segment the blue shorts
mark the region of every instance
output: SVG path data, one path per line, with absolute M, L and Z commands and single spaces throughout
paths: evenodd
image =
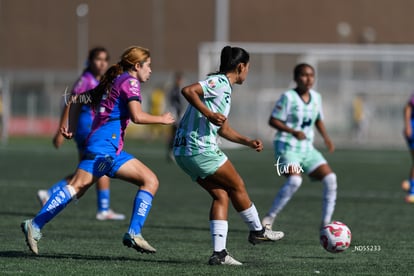
M 120 151 L 122 152 L 118 155 L 114 154 L 103 154 L 85 153 L 81 161 L 78 166 L 78 169 L 81 169 L 92 174 L 94 177 L 99 178 L 105 175 L 110 176 L 108 177 L 114 178 L 117 172 L 121 166 L 130 160 L 134 158 L 132 155 L 124 151 Z
M 410 150 L 414 150 L 414 135 L 413 135 L 410 137 L 405 136 L 405 138 L 407 142 L 408 146 Z M 413 130 L 414 128 L 414 120 L 411 120 L 411 124 Z
M 86 143 L 87 135 L 86 136 L 80 135 L 76 135 L 74 138 L 75 141 L 77 146 L 78 152 L 80 152 L 82 155 L 85 151 L 86 147 Z

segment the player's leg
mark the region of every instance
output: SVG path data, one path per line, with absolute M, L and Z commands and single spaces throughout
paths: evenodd
M 308 173 L 310 177 L 322 181 L 323 185 L 323 199 L 322 216 L 321 227 L 331 222 L 333 213 L 335 208 L 336 201 L 337 195 L 337 179 L 336 175 L 332 170 L 323 157 L 317 150 L 313 150 L 309 155 L 308 161 L 308 167 L 310 168 Z
M 55 217 L 75 198 L 80 198 L 93 183 L 96 179 L 91 173 L 82 169 L 78 169 L 68 185 L 57 189 L 50 197 L 49 199 L 33 219 L 30 219 L 23 222 L 21 226 L 26 238 L 26 241 L 31 251 L 38 255 L 38 251 L 37 242 L 41 239 L 41 234 L 40 230 L 50 221 Z
M 158 189 L 159 184 L 158 179 L 154 173 L 146 166 L 141 162 L 125 152 L 121 152 L 119 160 L 117 160 L 119 168 L 114 167 L 114 175 L 118 178 L 134 184 L 140 187 L 135 197 L 129 228 L 127 233 L 125 233 L 123 240 L 124 245 L 131 247 L 142 253 L 155 253 L 156 249 L 151 246 L 142 236 L 142 229 L 150 211 L 152 204 L 152 200 Z
M 278 192 L 275 197 L 269 210 L 265 216 L 262 221 L 262 225 L 270 228 L 271 229 L 275 220 L 277 216 L 283 209 L 294 195 L 301 185 L 303 180 L 301 174 L 301 158 L 298 154 L 291 152 L 286 152 L 280 153 L 276 151 L 275 155 L 277 162 L 275 165 L 280 173 L 282 171 L 286 179 L 282 187 Z
M 110 208 L 110 178 L 106 176 L 102 176 L 104 177 L 99 178 L 97 182 L 96 188 L 97 200 L 97 209 L 96 219 L 99 220 L 123 220 L 125 219 L 125 215 L 120 213 L 117 213 Z
M 221 264 L 230 265 L 241 265 L 241 263 L 230 256 L 227 250 L 226 245 L 228 230 L 228 220 L 227 218 L 228 214 L 229 196 L 226 190 L 222 187 L 211 182 L 205 181 L 199 181 L 201 186 L 206 189 L 213 199 L 210 211 L 210 230 L 212 239 L 213 249 L 213 253 L 208 262 L 211 265 L 217 265 Z
M 72 178 L 74 174 L 70 174 L 72 175 L 67 176 L 54 184 L 47 190 L 42 189 L 37 191 L 37 197 L 42 207 L 46 202 L 47 202 L 51 195 L 61 188 L 65 187 Z
M 213 183 L 224 188 L 227 192 L 234 207 L 239 213 L 241 217 L 247 225 L 250 231 L 249 240 L 253 245 L 265 241 L 274 241 L 283 238 L 284 234 L 281 232 L 272 231 L 263 227 L 262 227 L 256 207 L 251 201 L 245 188 L 244 182 L 230 161 L 228 159 L 215 173 L 203 179 L 199 179 L 198 183 L 204 187 L 210 183 Z

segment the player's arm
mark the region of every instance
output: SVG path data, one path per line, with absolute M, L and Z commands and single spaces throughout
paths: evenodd
M 140 102 L 136 100 L 133 100 L 129 101 L 128 106 L 130 114 L 130 118 L 133 123 L 138 124 L 171 124 L 175 122 L 175 121 L 171 113 L 165 113 L 159 116 L 152 115 L 142 110 L 142 107 Z
M 407 103 L 404 109 L 404 133 L 406 137 L 411 138 L 412 134 L 411 119 L 412 108 L 410 104 L 411 103 Z
M 269 125 L 279 131 L 286 132 L 291 134 L 296 138 L 299 140 L 303 140 L 306 139 L 306 134 L 305 136 L 304 132 L 296 130 L 287 126 L 284 122 L 271 116 L 269 119 Z
M 200 98 L 204 96 L 203 90 L 200 84 L 198 83 L 194 83 L 196 84 L 193 84 L 183 88 L 181 92 L 188 102 L 192 105 L 198 110 L 212 123 L 218 126 L 222 126 L 224 122 L 225 122 L 227 118 L 222 114 L 218 113 L 215 113 L 209 109 L 208 108 L 202 101 Z
M 328 135 L 324 124 L 322 120 L 321 119 L 317 119 L 315 123 L 316 128 L 323 138 L 326 145 L 329 151 L 330 152 L 334 152 L 335 148 L 334 144 L 333 143 Z
M 79 121 L 79 116 L 81 112 L 82 104 L 77 101 L 77 97 L 76 96 L 71 98 L 71 100 L 64 109 L 65 115 L 68 119 L 68 124 L 63 124 L 60 129 L 61 133 L 65 138 L 69 139 L 73 138 L 74 134 L 76 133 L 78 121 Z
M 236 131 L 232 128 L 230 126 L 227 120 L 226 120 L 221 127 L 218 132 L 219 135 L 224 138 L 232 142 L 244 145 L 252 148 L 259 152 L 262 151 L 263 147 L 262 141 L 255 139 L 253 140 L 247 137 L 242 135 Z
M 64 108 L 62 110 L 58 127 L 58 129 L 56 132 L 56 133 L 53 138 L 53 144 L 56 149 L 61 148 L 59 147 L 63 144 L 64 140 L 65 137 L 62 135 L 61 128 L 67 126 L 69 114 L 69 108 L 70 108 L 68 104 L 65 104 Z

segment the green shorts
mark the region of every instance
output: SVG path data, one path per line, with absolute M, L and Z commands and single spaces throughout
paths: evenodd
M 197 181 L 198 178 L 204 179 L 208 176 L 213 175 L 228 159 L 226 155 L 222 151 L 218 150 L 214 152 L 206 152 L 199 154 L 191 156 L 175 156 L 175 159 L 180 168 L 185 172 L 191 177 L 193 181 Z
M 279 175 L 286 174 L 288 169 L 287 170 L 287 166 L 293 167 L 293 170 L 298 173 L 302 172 L 308 174 L 312 173 L 316 169 L 320 166 L 327 163 L 326 159 L 323 156 L 319 151 L 313 148 L 305 152 L 298 152 L 290 149 L 286 143 L 276 141 L 274 142 L 275 156 L 276 162 L 275 166 Z

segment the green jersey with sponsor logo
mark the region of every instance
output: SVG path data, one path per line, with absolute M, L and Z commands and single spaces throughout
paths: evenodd
M 313 148 L 314 133 L 313 129 L 316 121 L 319 119 L 323 120 L 322 103 L 320 94 L 314 90 L 310 90 L 310 99 L 308 103 L 305 103 L 300 96 L 295 90 L 290 90 L 285 92 L 276 103 L 271 115 L 272 117 L 281 121 L 291 128 L 295 130 L 304 132 L 307 138 L 303 140 L 296 139 L 292 134 L 278 130 L 275 135 L 275 141 L 284 143 L 289 148 L 298 152 L 305 152 Z
M 179 156 L 191 156 L 211 151 L 217 151 L 218 149 L 217 138 L 219 127 L 213 124 L 193 106 L 189 105 L 181 120 L 175 137 L 174 146 L 174 155 Z M 228 117 L 230 110 L 232 88 L 227 77 L 221 73 L 216 75 L 212 75 L 203 81 L 199 82 L 203 90 L 202 102 L 212 111 L 216 113 L 220 113 L 227 117 Z

